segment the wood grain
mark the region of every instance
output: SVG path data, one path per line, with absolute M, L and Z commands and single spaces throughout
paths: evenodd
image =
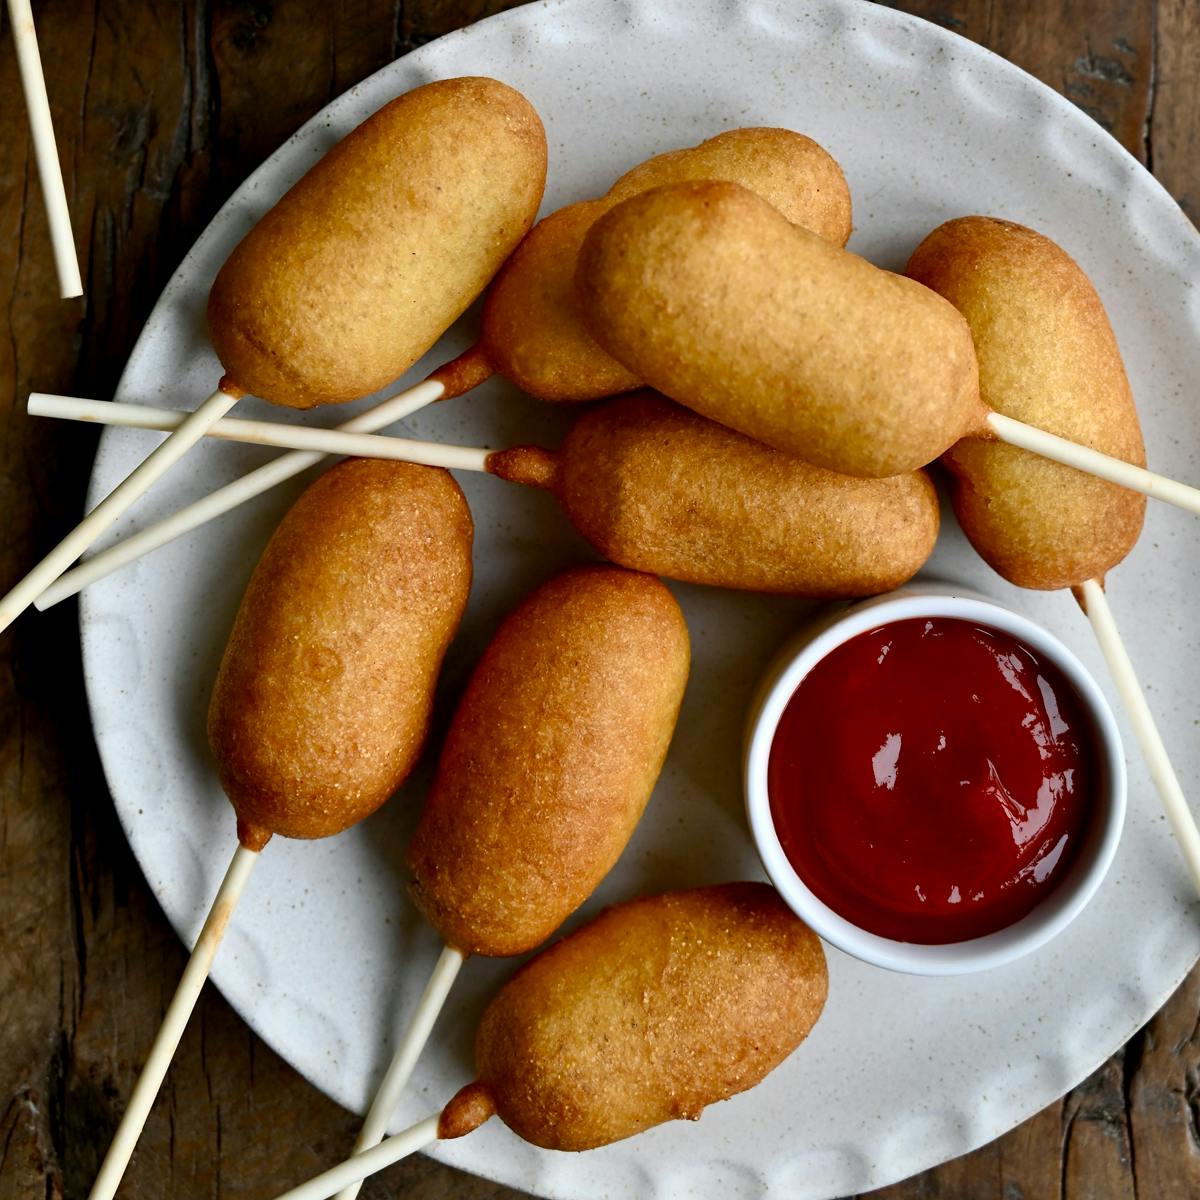
M 109 395 L 150 307 L 189 246 L 240 180 L 330 98 L 408 49 L 513 4 L 501 0 L 185 0 L 44 0 L 34 8 L 87 293 L 86 301 L 59 301 L 7 24 L 0 26 L 0 276 L 7 288 L 7 337 L 0 337 L 0 510 L 4 515 L 0 589 L 10 585 L 73 524 L 81 507 L 96 434 L 85 427 L 26 420 L 21 407 L 30 389 Z M 184 952 L 159 910 L 120 832 L 88 729 L 74 612 L 64 607 L 25 617 L 0 637 L 0 1065 L 0 1200 L 85 1196 L 184 962 Z M 1200 1195 L 1200 972 L 1194 972 L 1159 1014 L 1084 1085 L 999 1140 L 959 1160 L 872 1195 L 875 1200 L 1179 1200 Z M 1151 167 L 1194 219 L 1200 212 L 1200 7 L 1193 0 L 908 0 L 898 5 L 985 44 L 1062 91 Z M 128 1197 L 266 1197 L 338 1159 L 353 1139 L 357 1121 L 313 1089 L 248 1031 L 214 990 L 202 998 L 121 1192 Z M 372 1200 L 399 1193 L 417 1200 L 498 1200 L 519 1194 L 417 1157 L 371 1180 L 362 1194 Z
M 1152 25 L 1154 54 L 1151 64 L 1152 78 L 1145 146 L 1147 164 L 1194 222 L 1200 221 L 1200 169 L 1196 166 L 1200 145 L 1200 89 L 1195 85 L 1200 76 L 1200 6 L 1193 0 L 1158 0 Z

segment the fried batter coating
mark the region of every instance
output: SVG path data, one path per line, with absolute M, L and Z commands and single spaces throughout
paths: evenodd
M 486 297 L 481 338 L 481 351 L 492 367 L 529 394 L 544 400 L 576 402 L 613 395 L 639 386 L 639 379 L 600 348 L 586 328 L 575 292 L 574 270 L 580 247 L 593 222 L 622 200 L 667 183 L 698 179 L 730 180 L 751 189 L 792 221 L 841 247 L 851 234 L 851 198 L 839 164 L 812 139 L 785 129 L 746 128 L 727 131 L 692 148 L 658 155 L 623 175 L 603 198 L 577 203 L 556 211 L 538 223 L 501 270 Z
M 608 1144 L 672 1119 L 698 1119 L 705 1107 L 753 1087 L 798 1047 L 818 1019 L 828 993 L 827 969 L 820 941 L 768 885 L 735 883 L 635 900 L 610 909 L 528 962 L 492 1000 L 481 1019 L 476 1039 L 477 1080 L 449 1102 L 439 1121 L 439 1137 L 466 1134 L 494 1112 L 522 1138 L 544 1148 L 577 1151 Z
M 709 418 L 828 470 L 874 478 L 904 473 L 928 464 L 964 434 L 984 428 L 987 413 L 980 400 L 974 352 L 967 324 L 950 303 L 913 281 L 885 271 L 786 220 L 769 204 L 746 189 L 725 181 L 668 185 L 626 200 L 594 223 L 580 253 L 576 278 L 580 301 L 592 334 L 619 362 L 651 386 Z
M 208 731 L 222 785 L 237 812 L 240 841 L 258 850 L 273 833 L 301 839 L 335 834 L 372 813 L 396 790 L 415 762 L 426 735 L 438 671 L 465 607 L 471 579 L 472 520 L 461 490 L 445 470 L 393 462 L 352 460 L 331 468 L 304 492 L 273 535 L 248 584 L 220 667 L 209 710 Z
M 494 79 L 467 77 L 424 85 L 390 102 L 337 144 L 261 218 L 219 271 L 209 297 L 208 320 L 213 345 L 229 377 L 242 389 L 283 405 L 300 408 L 347 401 L 373 392 L 403 374 L 474 300 L 532 224 L 544 190 L 547 149 L 541 120 L 521 94 Z
M 947 298 L 966 317 L 976 345 L 983 401 L 995 411 L 1140 466 L 1145 466 L 1145 452 L 1136 409 L 1115 338 L 1098 294 L 1083 271 L 1062 248 L 1029 228 L 995 218 L 971 216 L 944 223 L 923 241 L 909 261 L 906 273 Z M 957 517 L 972 545 L 999 574 L 1018 586 L 1041 589 L 1071 587 L 1104 575 L 1130 552 L 1141 531 L 1147 497 L 1012 446 L 973 437 L 957 444 L 943 458 L 955 478 L 953 501 Z
M 492 454 L 487 468 L 502 477 L 551 489 L 580 533 L 610 560 L 627 567 L 694 583 L 826 599 L 871 595 L 890 590 L 913 576 L 931 555 L 939 528 L 939 505 L 930 478 L 920 471 L 883 479 L 854 478 L 817 468 L 691 412 L 645 389 L 604 403 L 579 416 L 557 456 L 531 446 Z
M 413 898 L 447 943 L 466 953 L 507 957 L 540 945 L 589 896 L 620 855 L 644 809 L 665 759 L 686 683 L 690 658 L 687 628 L 677 603 L 663 584 L 650 576 L 608 567 L 588 567 L 562 572 L 536 590 L 505 619 L 474 671 L 444 744 L 436 777 L 409 850 Z

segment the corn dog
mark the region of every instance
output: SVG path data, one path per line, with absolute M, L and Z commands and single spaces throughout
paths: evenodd
M 487 469 L 500 477 L 551 490 L 576 528 L 607 558 L 624 566 L 694 583 L 818 598 L 838 598 L 875 594 L 899 585 L 917 572 L 932 552 L 940 522 L 934 486 L 922 471 L 884 479 L 857 479 L 816 468 L 697 415 L 652 392 L 643 391 L 606 402 L 580 416 L 556 455 L 537 447 L 520 447 L 491 454 Z
M 349 460 L 317 479 L 288 512 L 263 554 L 247 587 L 219 670 L 209 710 L 208 731 L 222 786 L 237 812 L 239 841 L 257 850 L 275 833 L 304 839 L 330 836 L 369 815 L 393 793 L 416 761 L 427 730 L 437 675 L 466 603 L 471 577 L 472 521 L 460 489 L 446 471 L 404 464 Z
M 294 408 L 342 402 L 371 393 L 404 373 L 473 301 L 532 224 L 544 187 L 547 151 L 542 121 L 521 94 L 494 79 L 468 77 L 427 84 L 393 100 L 332 148 L 247 234 L 218 273 L 209 297 L 208 320 L 212 343 L 229 377 L 243 390 Z
M 478 1026 L 475 1053 L 478 1078 L 452 1098 L 439 1118 L 438 1137 L 461 1137 L 495 1113 L 519 1136 L 546 1149 L 580 1151 L 608 1144 L 672 1119 L 698 1119 L 705 1107 L 753 1087 L 804 1040 L 823 1009 L 828 987 L 825 961 L 820 942 L 766 884 L 735 883 L 635 900 L 608 910 L 532 960 L 493 998 Z
M 539 588 L 506 618 L 475 670 L 446 737 L 434 783 L 409 849 L 415 901 L 448 944 L 465 953 L 501 956 L 523 953 L 541 943 L 588 897 L 619 856 L 642 813 L 666 756 L 688 674 L 689 646 L 684 618 L 670 592 L 653 577 L 613 568 L 593 567 L 563 572 Z
M 950 303 L 914 281 L 891 274 L 789 222 L 764 200 L 736 184 L 710 181 L 674 184 L 626 200 L 595 222 L 580 252 L 575 282 L 591 333 L 608 352 L 645 382 L 703 415 L 826 469 L 857 476 L 892 476 L 924 466 L 964 435 L 984 432 L 987 413 L 979 397 L 976 361 L 967 324 Z
M 977 350 L 982 398 L 990 408 L 1140 466 L 1145 465 L 1145 452 L 1136 409 L 1115 338 L 1101 302 L 1087 276 L 1062 248 L 1029 228 L 989 217 L 966 217 L 941 225 L 922 242 L 910 259 L 905 273 L 947 298 L 967 318 Z M 975 549 L 997 572 L 1018 586 L 1041 589 L 1072 587 L 1092 578 L 1100 579 L 1129 553 L 1141 532 L 1146 503 L 1144 496 L 1006 444 L 971 438 L 952 447 L 943 459 L 954 476 L 953 501 L 956 516 Z

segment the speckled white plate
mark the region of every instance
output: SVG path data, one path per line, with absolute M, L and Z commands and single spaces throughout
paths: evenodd
M 1063 243 L 1094 277 L 1111 313 L 1139 400 L 1153 466 L 1185 479 L 1200 480 L 1195 384 L 1200 370 L 1200 237 L 1160 186 L 1083 113 L 1009 64 L 939 28 L 868 3 L 568 0 L 526 6 L 421 48 L 340 97 L 269 159 L 233 197 L 188 255 L 152 314 L 123 375 L 118 398 L 192 407 L 220 374 L 204 334 L 205 293 L 220 262 L 257 216 L 331 144 L 389 98 L 427 80 L 471 73 L 493 74 L 525 91 L 546 120 L 552 155 L 545 210 L 601 192 L 617 174 L 648 156 L 741 124 L 780 124 L 815 135 L 843 163 L 855 200 L 855 249 L 894 268 L 938 221 L 964 213 L 989 212 L 1030 224 Z M 1093 905 L 1065 935 L 1020 964 L 959 980 L 899 977 L 831 952 L 831 1002 L 813 1037 L 759 1088 L 703 1115 L 585 1155 L 540 1152 L 495 1123 L 433 1153 L 478 1174 L 551 1197 L 828 1197 L 884 1184 L 970 1150 L 1010 1128 L 1082 1079 L 1162 1004 L 1200 952 L 1200 915 L 1143 767 L 1133 755 L 1129 820 L 1115 867 Z M 205 749 L 204 712 L 219 653 L 249 570 L 299 482 L 155 554 L 90 591 L 83 609 L 85 662 L 97 740 L 122 821 L 147 877 L 179 934 L 191 943 L 234 846 L 234 824 Z M 379 816 L 327 843 L 273 843 L 264 855 L 215 965 L 214 980 L 255 1030 L 311 1080 L 343 1104 L 362 1110 L 438 949 L 408 904 L 398 863 L 428 776 L 424 769 Z M 761 875 L 744 823 L 738 771 L 743 712 L 760 669 L 807 609 L 804 604 L 677 586 L 694 639 L 694 673 L 668 765 L 636 838 L 586 911 L 639 891 Z M 1200 795 L 1197 572 L 1200 523 L 1152 503 L 1141 544 L 1110 580 L 1111 597 L 1186 790 Z M 444 670 L 440 722 L 502 612 L 555 568 L 591 556 L 547 497 L 486 478 L 463 478 L 477 523 L 477 581 L 464 628 Z M 474 1018 L 512 963 L 468 963 L 396 1123 L 423 1117 L 469 1078 Z M 497 384 L 411 419 L 414 433 L 466 444 L 558 438 L 571 417 Z M 1048 625 L 1105 677 L 1087 625 L 1067 595 L 1020 593 L 994 577 L 948 523 L 930 571 L 983 589 Z M 264 460 L 260 450 L 207 443 L 142 501 L 120 532 L 144 524 Z M 109 490 L 153 445 L 152 435 L 108 431 L 98 454 L 91 498 Z M 413 380 L 469 342 L 469 319 L 412 373 Z M 323 1166 L 297 1146 L 295 1182 Z M 348 414 L 323 411 L 304 419 L 332 424 Z

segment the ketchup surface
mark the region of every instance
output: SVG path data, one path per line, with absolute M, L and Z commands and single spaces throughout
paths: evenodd
M 897 940 L 930 944 L 961 941 L 993 932 L 1020 919 L 1053 889 L 1068 867 L 1087 829 L 1097 768 L 1089 719 L 1076 691 L 1058 669 L 1008 634 L 963 619 L 921 618 L 891 623 L 853 638 L 826 656 L 802 681 L 786 707 L 770 750 L 768 777 L 770 807 L 783 850 L 806 885 L 829 907 L 867 931 Z

